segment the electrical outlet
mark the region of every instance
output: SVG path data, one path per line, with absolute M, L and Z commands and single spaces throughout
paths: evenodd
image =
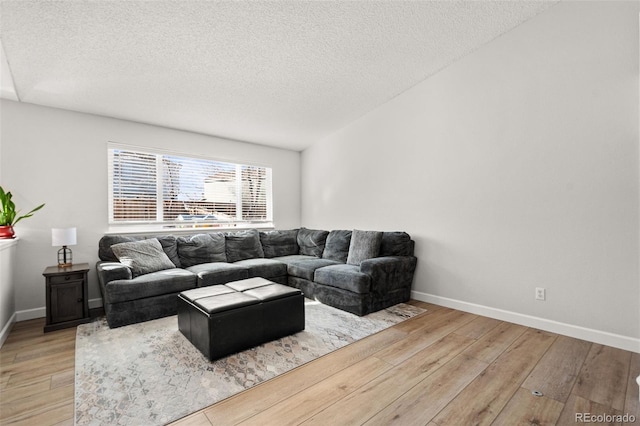
M 535 299 L 538 300 L 544 301 L 546 298 L 546 289 L 544 288 L 537 287 L 535 291 Z

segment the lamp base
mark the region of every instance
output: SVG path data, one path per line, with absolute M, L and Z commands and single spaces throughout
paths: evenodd
M 67 246 L 63 246 L 58 252 L 58 266 L 59 268 L 68 267 L 72 266 L 72 252 Z

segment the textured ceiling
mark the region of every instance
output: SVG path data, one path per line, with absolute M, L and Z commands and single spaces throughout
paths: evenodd
M 80 111 L 291 149 L 300 150 L 370 111 L 465 55 L 555 4 L 551 1 L 354 1 L 279 1 L 275 2 L 149 1 L 1 1 L 0 38 L 8 66 L 2 66 L 2 97 L 12 98 L 12 81 L 18 98 L 24 102 Z

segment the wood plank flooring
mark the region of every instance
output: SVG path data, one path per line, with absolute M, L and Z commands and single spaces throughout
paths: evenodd
M 421 302 L 410 302 L 428 309 L 426 313 L 348 346 L 177 421 L 174 426 L 247 425 L 323 425 L 327 424 L 372 425 L 561 425 L 576 424 L 576 414 L 587 413 L 594 415 L 633 415 L 640 426 L 640 403 L 635 379 L 640 373 L 640 354 L 575 339 Z M 73 425 L 74 391 L 75 328 L 43 334 L 44 319 L 16 323 L 0 352 L 0 424 L 49 425 Z M 531 391 L 539 391 L 543 396 L 534 396 Z M 598 424 L 623 424 L 613 421 Z

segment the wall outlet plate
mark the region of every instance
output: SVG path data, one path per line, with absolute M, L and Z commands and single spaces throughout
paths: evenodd
M 535 290 L 535 299 L 538 300 L 544 301 L 546 298 L 546 289 L 544 288 L 537 287 Z

